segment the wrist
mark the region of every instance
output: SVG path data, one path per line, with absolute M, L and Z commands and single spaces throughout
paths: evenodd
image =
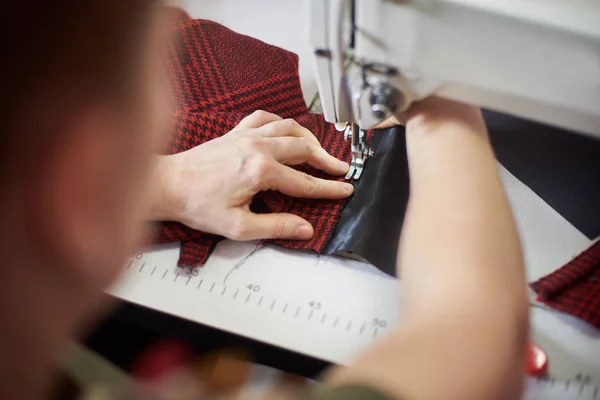
M 178 158 L 174 155 L 169 156 L 156 156 L 154 176 L 155 177 L 153 187 L 154 193 L 151 220 L 160 221 L 176 221 L 179 219 L 181 200 L 180 192 L 181 186 L 179 183 L 180 177 L 178 163 Z

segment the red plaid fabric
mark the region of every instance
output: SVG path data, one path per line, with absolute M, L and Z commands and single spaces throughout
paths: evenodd
M 561 268 L 531 284 L 531 288 L 538 294 L 538 300 L 557 310 L 570 314 L 600 328 L 600 239 L 588 249 Z
M 171 154 L 184 151 L 225 134 L 231 130 L 246 116 L 259 109 L 274 113 L 284 118 L 293 118 L 314 133 L 326 150 L 335 157 L 350 162 L 351 156 L 350 149 L 334 126 L 325 122 L 322 116 L 309 113 L 300 86 L 297 55 L 246 36 L 234 32 L 216 23 L 203 20 L 184 20 L 175 27 L 175 39 L 171 44 L 168 56 L 168 71 L 169 89 L 177 105 L 178 110 L 174 113 L 165 154 Z M 276 240 L 272 242 L 284 247 L 294 249 L 303 249 L 321 252 L 332 234 L 345 203 L 340 201 L 296 199 L 274 192 L 263 192 L 256 196 L 251 208 L 257 212 L 289 212 L 303 217 L 314 226 L 315 232 L 313 239 L 306 241 Z M 179 223 L 166 222 L 161 225 L 157 243 L 183 241 L 179 264 L 187 266 L 198 266 L 203 264 L 218 241 L 223 238 L 193 230 Z M 302 165 L 301 170 L 319 177 L 327 177 L 324 173 Z

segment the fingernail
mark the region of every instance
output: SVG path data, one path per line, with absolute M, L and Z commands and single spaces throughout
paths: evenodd
M 311 225 L 305 224 L 303 224 L 298 226 L 297 235 L 298 239 L 308 239 L 312 238 L 313 234 L 313 229 Z
M 354 192 L 354 186 L 352 184 L 345 182 L 343 184 L 343 189 L 346 193 L 351 194 Z
M 349 165 L 347 162 L 343 161 L 340 160 L 339 163 L 340 169 L 342 169 L 346 171 L 348 170 L 350 166 Z

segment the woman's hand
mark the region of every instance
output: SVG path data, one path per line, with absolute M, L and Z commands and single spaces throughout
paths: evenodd
M 253 214 L 249 207 L 254 196 L 261 191 L 275 190 L 291 196 L 306 198 L 341 199 L 348 197 L 353 193 L 353 186 L 349 183 L 316 178 L 289 167 L 305 163 L 333 175 L 344 175 L 349 169 L 348 164 L 333 157 L 326 152 L 312 133 L 292 120 L 283 120 L 274 114 L 258 111 L 241 121 L 237 127 L 227 134 L 188 151 L 170 156 L 160 156 L 158 164 L 159 193 L 153 219 L 178 221 L 195 229 L 224 236 L 236 240 L 250 240 L 267 238 L 310 239 L 313 234 L 313 228 L 306 220 L 291 214 Z

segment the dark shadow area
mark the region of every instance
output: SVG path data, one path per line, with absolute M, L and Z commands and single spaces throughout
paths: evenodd
M 327 362 L 309 357 L 255 340 L 182 319 L 129 303 L 123 303 L 112 315 L 103 321 L 84 343 L 90 348 L 127 372 L 141 354 L 159 340 L 166 338 L 182 340 L 194 349 L 198 356 L 206 355 L 223 350 L 240 350 L 249 355 L 255 363 L 266 365 L 288 372 L 311 378 L 315 378 L 331 364 Z
M 600 236 L 600 139 L 589 137 L 503 114 L 485 110 L 484 115 L 497 157 L 504 167 L 530 188 L 548 204 L 590 239 Z

